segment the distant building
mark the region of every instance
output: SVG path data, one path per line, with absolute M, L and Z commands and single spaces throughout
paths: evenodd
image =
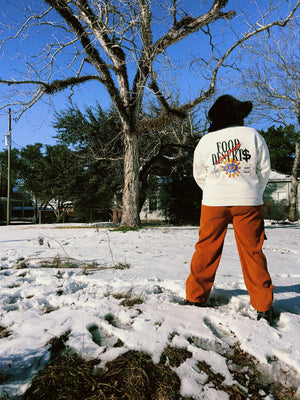
M 140 218 L 142 222 L 162 222 L 166 220 L 166 219 L 163 214 L 161 209 L 160 208 L 158 191 L 157 193 L 153 192 L 151 196 L 147 198 L 143 207 L 140 214 Z
M 13 220 L 32 220 L 33 214 L 33 208 L 32 206 L 28 206 L 26 201 L 23 199 L 19 199 L 14 198 L 10 199 L 11 203 L 10 212 L 10 219 Z M 0 224 L 3 224 L 7 222 L 7 197 L 3 196 L 1 197 L 0 198 Z
M 288 218 L 289 200 L 291 185 L 291 177 L 288 175 L 282 174 L 275 171 L 271 171 L 270 178 L 264 193 L 265 213 L 265 219 L 284 220 Z M 152 193 L 150 197 L 147 198 L 140 214 L 141 220 L 145 222 L 161 222 L 166 219 L 163 214 L 159 204 L 158 188 L 156 193 Z M 300 218 L 300 184 L 298 184 L 297 199 L 297 205 L 298 215 Z
M 276 172 L 277 171 L 272 171 L 266 189 L 264 193 L 265 213 L 265 218 L 269 219 L 280 220 L 284 220 L 288 218 L 289 201 L 291 185 L 291 176 Z M 298 183 L 297 196 L 297 202 L 298 218 L 300 215 L 300 186 Z

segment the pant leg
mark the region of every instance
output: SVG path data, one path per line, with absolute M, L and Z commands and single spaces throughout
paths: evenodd
M 186 282 L 186 300 L 193 302 L 199 302 L 203 304 L 208 300 L 214 280 L 217 268 L 219 264 L 222 252 L 225 236 L 230 215 L 228 207 L 212 207 L 202 205 L 201 212 L 199 239 L 195 246 L 195 251 L 191 263 L 191 270 Z
M 239 207 L 240 206 L 232 207 L 233 223 L 236 241 L 242 268 L 245 284 L 249 294 L 252 306 L 257 310 L 262 312 L 268 310 L 271 306 L 273 302 L 273 292 L 274 288 L 268 271 L 266 258 L 262 250 L 264 239 L 264 229 L 263 206 Z

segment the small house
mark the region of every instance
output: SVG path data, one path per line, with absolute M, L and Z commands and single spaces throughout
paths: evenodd
M 265 213 L 265 218 L 268 219 L 280 220 L 284 220 L 288 218 L 289 202 L 291 186 L 291 176 L 276 172 L 277 171 L 271 171 L 270 177 L 264 193 Z M 300 186 L 298 183 L 297 194 L 297 204 L 298 218 L 300 215 Z

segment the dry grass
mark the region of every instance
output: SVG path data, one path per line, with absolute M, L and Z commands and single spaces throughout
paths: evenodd
M 11 332 L 5 327 L 0 325 L 0 339 L 7 337 L 11 335 Z
M 88 400 L 106 399 L 113 400 L 113 399 L 136 400 L 174 400 L 180 398 L 180 381 L 177 375 L 167 366 L 160 364 L 154 364 L 149 355 L 135 351 L 129 351 L 107 364 L 107 370 L 101 378 L 100 386 L 105 397 L 99 397 L 98 393 Z
M 187 350 L 183 348 L 175 347 L 168 346 L 163 352 L 161 357 L 160 362 L 164 364 L 167 362 L 172 367 L 179 367 L 187 358 L 191 358 L 192 357 L 192 353 Z
M 55 359 L 38 374 L 24 396 L 24 400 L 114 400 L 118 399 L 129 400 L 175 400 L 181 398 L 180 393 L 180 381 L 178 377 L 169 367 L 162 364 L 154 364 L 149 355 L 135 351 L 129 351 L 107 364 L 105 370 L 100 370 L 97 375 L 93 374 L 94 367 L 99 361 L 86 361 L 74 353 L 73 355 L 63 354 Z
M 37 374 L 24 396 L 24 400 L 136 400 L 193 400 L 180 395 L 180 379 L 172 369 L 180 366 L 188 358 L 192 358 L 192 353 L 183 348 L 169 346 L 163 351 L 159 364 L 154 364 L 150 356 L 142 352 L 134 351 L 128 351 L 107 364 L 103 370 L 94 367 L 99 364 L 99 360 L 86 361 L 67 347 L 66 343 L 71 332 L 67 331 L 59 337 L 52 338 L 48 343 L 51 356 L 49 364 Z M 206 380 L 203 384 L 227 393 L 230 400 L 264 400 L 268 394 L 275 400 L 290 400 L 295 399 L 295 387 L 287 388 L 277 382 L 267 384 L 257 369 L 258 363 L 256 359 L 242 350 L 238 343 L 223 355 L 227 361 L 228 368 L 237 383 L 231 386 L 224 384 L 225 377 L 219 373 L 215 373 L 210 365 L 202 361 L 198 361 L 197 365 L 198 369 L 206 374 Z M 7 393 L 3 393 L 0 400 L 9 400 Z M 8 379 L 0 373 L 0 383 Z M 7 328 L 1 327 L 0 331 L 6 336 Z
M 65 344 L 69 338 L 71 332 L 72 331 L 68 330 L 59 337 L 55 337 L 49 340 L 50 341 L 46 344 L 50 345 L 49 352 L 50 350 L 51 356 L 51 360 L 53 360 L 61 356 L 66 349 L 66 345 Z
M 24 396 L 24 400 L 153 400 L 192 400 L 192 398 L 183 398 L 180 393 L 180 379 L 170 367 L 177 367 L 188 358 L 192 357 L 192 353 L 182 348 L 168 346 L 163 353 L 159 364 L 154 364 L 150 356 L 142 352 L 134 351 L 129 351 L 121 355 L 114 360 L 106 364 L 105 369 L 94 369 L 100 360 L 87 361 L 72 352 L 65 345 L 71 332 L 67 331 L 61 337 L 52 339 L 49 343 L 52 356 L 50 362 L 35 378 Z M 286 388 L 278 383 L 263 386 L 260 381 L 255 358 L 242 351 L 238 344 L 231 348 L 230 354 L 226 355 L 228 367 L 238 384 L 230 386 L 225 385 L 223 376 L 213 371 L 211 366 L 204 362 L 198 362 L 197 367 L 207 375 L 205 384 L 227 393 L 230 400 L 245 400 L 251 397 L 252 400 L 262 400 L 270 393 L 274 400 L 294 399 L 295 388 Z
M 6 393 L 5 389 L 1 397 L 0 396 L 0 400 L 10 400 L 10 398 L 7 392 Z
M 237 385 L 228 386 L 223 384 L 225 377 L 218 373 L 213 372 L 211 366 L 204 362 L 198 362 L 197 365 L 200 370 L 206 373 L 207 377 L 205 384 L 210 384 L 218 390 L 226 392 L 229 396 L 229 400 L 247 400 L 249 397 L 252 400 L 261 400 L 265 399 L 266 395 L 272 395 L 274 400 L 291 400 L 295 399 L 295 395 L 296 389 L 293 387 L 288 388 L 277 382 L 267 384 L 257 369 L 258 361 L 252 356 L 241 349 L 239 343 L 238 343 L 231 347 L 231 351 L 225 355 L 227 359 L 227 365 L 230 372 L 237 383 Z
M 52 259 L 40 261 L 38 265 L 41 268 L 58 268 L 62 269 L 77 268 L 81 266 L 81 265 L 82 264 L 77 261 L 70 259 L 66 258 L 66 259 L 59 257 L 61 256 L 57 256 L 53 258 Z
M 24 400 L 78 400 L 87 399 L 92 393 L 96 380 L 92 373 L 95 364 L 85 361 L 77 355 L 69 355 L 65 354 L 57 358 L 43 369 L 34 379 L 31 386 L 24 396 Z
M 98 360 L 86 361 L 76 354 L 72 353 L 69 348 L 65 346 L 71 331 L 66 331 L 62 336 L 53 338 L 49 341 L 51 356 L 50 362 L 34 379 L 31 386 L 24 395 L 24 400 L 114 400 L 118 399 L 129 400 L 170 400 L 183 399 L 180 395 L 180 381 L 178 377 L 163 360 L 158 364 L 154 364 L 150 356 L 144 353 L 136 351 L 128 351 L 107 364 L 104 369 L 97 370 L 95 374 L 94 368 L 99 362 Z M 166 353 L 170 355 L 170 348 Z
M 137 295 L 136 296 L 133 292 L 133 288 L 130 289 L 126 291 L 112 294 L 113 297 L 118 300 L 122 300 L 119 304 L 125 307 L 132 307 L 135 305 L 144 303 L 144 299 L 142 295 L 143 294 Z M 111 293 L 107 293 L 106 296 L 109 296 L 110 294 Z
M 8 337 L 12 334 L 11 333 L 6 327 L 0 325 L 0 339 Z M 7 373 L 7 371 L 5 372 L 0 369 L 0 385 L 5 382 L 8 378 Z M 1 395 L 0 400 L 8 400 L 9 398 L 7 393 L 5 391 L 2 396 Z
M 121 270 L 125 269 L 129 269 L 130 268 L 130 264 L 126 263 L 119 263 L 115 264 L 112 268 L 117 269 L 121 269 Z
M 113 269 L 123 270 L 124 269 L 129 269 L 131 266 L 127 263 L 114 263 L 111 266 L 107 265 L 100 265 L 95 262 L 87 262 L 71 258 L 72 257 L 62 257 L 58 255 L 57 256 L 48 258 L 49 259 L 43 259 L 38 262 L 37 265 L 39 268 L 62 269 L 67 269 L 82 268 L 83 274 L 87 274 L 91 271 L 95 271 Z M 25 269 L 29 268 L 31 263 L 34 259 L 33 258 L 27 259 L 21 258 L 13 266 L 17 269 Z

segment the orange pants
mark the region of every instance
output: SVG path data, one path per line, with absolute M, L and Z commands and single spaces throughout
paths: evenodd
M 247 289 L 250 297 L 250 302 L 255 309 L 262 312 L 267 310 L 272 306 L 273 300 L 273 288 L 271 278 L 268 272 L 266 259 L 262 251 L 264 239 L 264 229 L 263 206 L 250 206 L 214 207 L 202 205 L 199 236 L 199 240 L 195 246 L 195 251 L 191 263 L 191 271 L 186 283 L 186 299 L 191 302 L 204 303 L 208 300 L 221 257 L 226 232 L 229 221 L 233 221 L 233 226 L 245 283 Z

